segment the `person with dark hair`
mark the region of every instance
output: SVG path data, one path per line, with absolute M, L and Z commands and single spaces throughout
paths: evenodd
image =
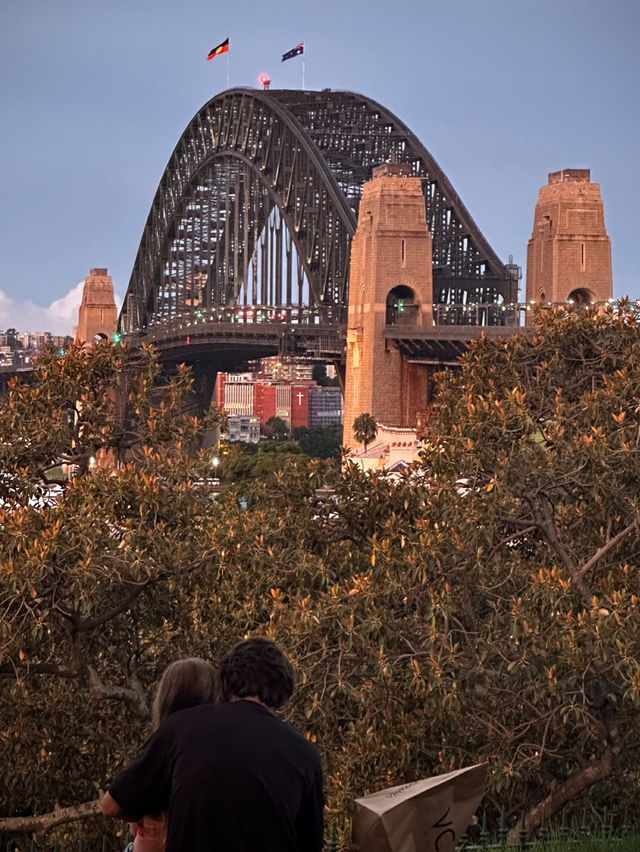
M 294 688 L 294 670 L 290 662 L 275 643 L 262 637 L 256 637 L 239 643 L 221 662 L 220 677 L 224 697 L 228 700 L 234 700 L 250 697 L 256 698 L 268 708 L 279 709 L 292 695 Z
M 238 643 L 222 661 L 219 677 L 226 702 L 216 705 L 202 705 L 173 713 L 165 720 L 137 758 L 116 777 L 103 801 L 104 815 L 134 817 L 145 813 L 168 812 L 167 852 L 320 852 L 323 844 L 323 796 L 320 758 L 314 746 L 274 713 L 291 696 L 294 686 L 294 668 L 276 643 L 260 636 Z

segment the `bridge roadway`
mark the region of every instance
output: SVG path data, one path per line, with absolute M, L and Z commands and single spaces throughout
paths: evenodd
M 133 346 L 147 343 L 155 345 L 168 366 L 183 362 L 193 364 L 208 362 L 218 371 L 235 371 L 243 369 L 249 362 L 272 355 L 290 355 L 345 365 L 347 324 L 322 321 L 321 317 L 298 316 L 296 309 L 280 309 L 229 308 L 198 310 L 123 336 Z M 402 320 L 385 326 L 385 339 L 394 341 L 411 360 L 445 366 L 455 364 L 472 339 L 483 333 L 490 337 L 503 338 L 521 331 L 526 305 L 435 306 L 437 324 L 430 327 L 417 326 Z
M 296 310 L 235 308 L 198 310 L 123 336 L 124 341 L 134 347 L 149 343 L 157 347 L 163 361 L 170 370 L 182 362 L 192 365 L 200 372 L 239 371 L 246 369 L 250 362 L 273 355 L 297 356 L 316 361 L 331 361 L 344 368 L 346 357 L 346 323 L 322 322 L 320 316 L 304 316 Z M 442 367 L 455 365 L 472 339 L 483 333 L 488 337 L 503 338 L 523 330 L 523 318 L 527 305 L 436 306 L 435 324 L 428 328 L 401 322 L 385 326 L 385 338 L 396 343 L 410 360 Z M 0 394 L 6 389 L 8 381 L 16 375 L 29 381 L 33 372 L 33 365 L 0 367 Z
M 164 361 L 168 364 L 184 362 L 193 363 L 204 358 L 215 363 L 218 371 L 236 371 L 251 361 L 274 355 L 298 355 L 321 360 L 340 360 L 344 349 L 344 338 L 335 324 L 300 324 L 290 321 L 266 322 L 253 322 L 221 321 L 204 319 L 179 319 L 166 324 L 125 335 L 122 340 L 134 346 L 151 343 L 158 348 Z

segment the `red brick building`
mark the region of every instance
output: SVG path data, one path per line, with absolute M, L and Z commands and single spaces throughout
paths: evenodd
M 217 378 L 216 397 L 217 404 L 229 414 L 241 416 L 256 415 L 263 425 L 273 417 L 279 417 L 292 429 L 302 426 L 309 426 L 310 393 L 321 391 L 314 381 L 285 382 L 265 381 L 252 374 L 230 374 L 220 373 Z

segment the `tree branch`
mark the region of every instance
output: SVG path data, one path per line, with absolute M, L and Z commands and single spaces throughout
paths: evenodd
M 0 835 L 4 834 L 33 833 L 43 834 L 53 828 L 64 823 L 102 815 L 101 804 L 101 798 L 92 801 L 63 808 L 56 807 L 52 812 L 38 816 L 0 818 Z
M 57 665 L 46 663 L 40 663 L 32 664 L 16 660 L 12 660 L 11 662 L 0 665 L 0 676 L 10 676 L 15 677 L 21 670 L 26 674 L 44 674 L 53 675 L 64 678 L 79 678 L 83 673 L 82 667 L 73 666 L 70 668 L 64 668 Z
M 612 549 L 631 532 L 635 529 L 635 523 L 631 523 L 601 547 L 596 552 L 577 572 L 579 577 L 583 577 L 587 572 L 591 568 L 605 555 Z
M 91 618 L 81 619 L 76 614 L 73 620 L 74 627 L 79 631 L 87 632 L 95 629 L 128 609 L 145 588 L 151 584 L 151 580 L 147 579 L 142 583 L 134 588 L 126 598 L 118 605 L 99 616 L 95 616 Z
M 90 684 L 92 692 L 100 699 L 114 699 L 126 701 L 134 713 L 141 718 L 145 719 L 149 719 L 149 709 L 145 694 L 140 683 L 135 674 L 129 676 L 129 687 L 113 685 L 105 685 L 100 678 L 96 671 L 91 666 L 87 666 Z
M 540 528 L 549 544 L 556 553 L 572 579 L 583 600 L 586 605 L 590 605 L 592 596 L 590 590 L 579 571 L 573 560 L 560 540 L 550 508 L 552 504 L 546 496 L 541 503 L 542 512 L 543 518 L 540 523 Z
M 562 809 L 564 805 L 575 799 L 585 790 L 594 784 L 611 776 L 615 768 L 615 761 L 620 751 L 619 747 L 608 748 L 599 759 L 591 762 L 552 792 L 541 802 L 529 810 L 525 816 L 525 827 L 528 833 L 539 826 L 543 820 L 547 820 Z M 508 840 L 513 843 L 517 842 L 520 830 L 520 824 L 511 830 Z

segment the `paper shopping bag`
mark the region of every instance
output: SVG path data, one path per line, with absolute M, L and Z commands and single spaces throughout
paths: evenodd
M 481 764 L 390 788 L 356 799 L 352 835 L 352 852 L 452 852 L 470 822 L 483 796 L 486 778 L 487 764 Z

